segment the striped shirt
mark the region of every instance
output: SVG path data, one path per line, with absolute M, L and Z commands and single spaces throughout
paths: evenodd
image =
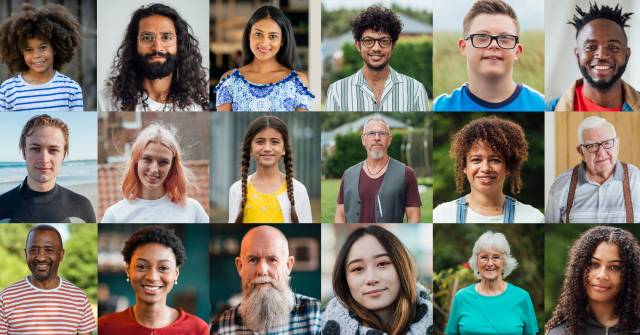
M 374 92 L 369 86 L 364 76 L 362 69 L 350 76 L 337 81 L 331 84 L 327 92 L 326 105 L 325 111 L 429 111 L 428 97 L 427 93 L 422 83 L 413 78 L 399 73 L 389 67 L 390 72 L 385 84 L 379 105 L 376 101 Z
M 34 335 L 40 334 L 57 335 L 84 333 L 93 332 L 96 328 L 95 320 L 86 294 L 76 286 L 61 277 L 59 286 L 50 290 L 39 289 L 34 286 L 26 278 L 0 291 L 0 335 L 23 335 L 27 334 Z
M 52 79 L 48 82 L 43 84 L 35 85 L 28 83 L 24 80 L 21 74 L 14 76 L 4 81 L 0 87 L 0 111 L 23 111 L 56 112 L 65 111 L 81 112 L 84 110 L 82 91 L 78 83 L 66 76 L 56 71 Z

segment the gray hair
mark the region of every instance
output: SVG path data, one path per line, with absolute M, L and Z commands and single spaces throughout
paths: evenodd
M 475 243 L 473 248 L 472 255 L 468 262 L 476 277 L 480 278 L 479 274 L 478 261 L 477 263 L 478 254 L 483 251 L 489 251 L 493 249 L 501 252 L 504 256 L 505 261 L 502 274 L 502 278 L 506 278 L 518 265 L 518 261 L 510 254 L 510 247 L 504 234 L 500 233 L 495 233 L 491 231 L 487 231 L 478 238 Z
M 584 119 L 580 124 L 577 132 L 578 144 L 584 144 L 583 139 L 583 134 L 584 130 L 588 129 L 592 129 L 599 128 L 605 126 L 609 126 L 612 131 L 615 139 L 617 137 L 616 130 L 614 126 L 610 122 L 603 118 L 596 116 L 591 116 Z
M 375 121 L 384 123 L 388 131 L 390 132 L 390 127 L 388 123 L 382 116 L 378 115 L 375 115 L 370 118 L 366 120 L 363 126 L 362 132 L 363 134 L 366 132 L 366 128 L 370 122 L 371 122 Z

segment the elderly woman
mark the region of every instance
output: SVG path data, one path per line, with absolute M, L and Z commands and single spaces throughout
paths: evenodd
M 480 236 L 475 243 L 469 263 L 480 282 L 466 287 L 460 290 L 455 294 L 446 329 L 446 334 L 494 334 L 511 335 L 534 334 L 538 332 L 536 317 L 531 298 L 525 290 L 503 280 L 517 267 L 518 263 L 510 252 L 510 248 L 505 236 L 501 233 L 496 233 L 489 231 Z

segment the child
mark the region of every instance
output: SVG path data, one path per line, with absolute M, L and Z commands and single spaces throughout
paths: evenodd
M 6 64 L 12 73 L 19 73 L 4 81 L 0 87 L 0 111 L 83 111 L 83 102 L 82 91 L 78 83 L 57 71 L 64 65 L 71 61 L 80 40 L 79 23 L 63 6 L 55 4 L 47 5 L 37 10 L 25 3 L 20 14 L 13 15 L 0 24 L 0 60 Z

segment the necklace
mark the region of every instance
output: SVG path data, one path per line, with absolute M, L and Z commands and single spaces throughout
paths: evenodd
M 149 98 L 147 94 L 143 94 L 142 104 L 143 110 L 144 112 L 148 112 L 149 110 L 148 100 Z M 167 96 L 167 98 L 165 102 L 163 103 L 162 108 L 160 111 L 161 112 L 165 112 L 167 107 L 167 101 L 169 100 L 169 96 Z M 170 110 L 168 111 L 175 111 L 175 105 L 172 104 L 172 106 Z
M 376 172 L 372 172 L 368 165 L 366 159 L 365 162 L 365 169 L 367 170 L 368 174 L 374 176 L 379 174 L 383 170 L 386 168 L 389 162 L 389 158 L 388 158 L 385 164 Z

